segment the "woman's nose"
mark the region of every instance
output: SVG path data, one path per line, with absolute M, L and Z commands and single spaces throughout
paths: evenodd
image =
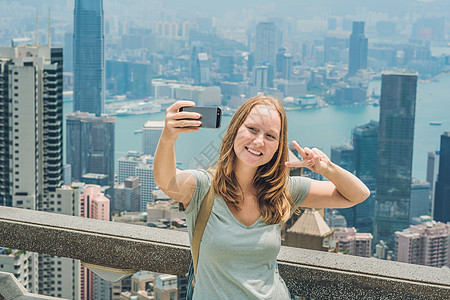
M 260 146 L 264 145 L 263 136 L 264 135 L 260 134 L 256 136 L 254 140 L 254 143 L 257 145 L 262 145 Z

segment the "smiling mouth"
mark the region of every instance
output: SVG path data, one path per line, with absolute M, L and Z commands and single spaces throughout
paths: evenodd
M 260 156 L 262 155 L 262 153 L 247 147 L 245 147 L 246 150 L 255 155 Z

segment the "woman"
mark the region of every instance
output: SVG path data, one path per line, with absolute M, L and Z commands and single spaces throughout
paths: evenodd
M 287 120 L 283 105 L 276 99 L 270 96 L 262 95 L 247 100 L 237 111 L 233 117 L 222 143 L 218 162 L 212 179 L 205 170 L 177 170 L 176 164 L 174 144 L 179 134 L 197 131 L 201 123 L 199 114 L 192 112 L 178 112 L 182 106 L 194 106 L 193 102 L 180 100 L 167 109 L 165 124 L 154 159 L 154 176 L 156 184 L 170 197 L 182 203 L 185 209 L 190 239 L 192 240 L 193 227 L 202 201 L 212 182 L 215 192 L 214 205 L 203 235 L 197 269 L 194 299 L 289 299 L 289 293 L 278 271 L 276 260 L 281 244 L 281 224 L 286 221 L 299 206 L 314 208 L 347 208 L 364 201 L 370 194 L 366 186 L 355 176 L 331 162 L 325 154 L 317 149 L 301 148 L 297 142 L 291 142 L 303 158 L 301 162 L 288 162 Z M 289 177 L 287 167 L 305 167 L 326 177 L 330 181 L 317 181 L 302 177 Z

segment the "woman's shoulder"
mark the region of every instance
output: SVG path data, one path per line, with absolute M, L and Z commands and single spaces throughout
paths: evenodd
M 196 188 L 202 189 L 203 188 L 209 188 L 209 187 L 211 184 L 211 176 L 212 176 L 210 172 L 206 170 L 202 169 L 190 169 L 192 170 L 188 170 L 188 171 L 194 178 L 196 182 Z
M 311 185 L 311 179 L 307 177 L 299 176 L 289 176 L 287 180 L 287 186 L 290 193 L 295 203 L 298 205 L 302 202 L 308 193 Z

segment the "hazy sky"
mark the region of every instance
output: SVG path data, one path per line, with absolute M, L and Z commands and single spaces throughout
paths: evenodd
M 157 1 L 165 9 L 179 10 L 188 14 L 194 14 L 209 15 L 219 17 L 229 10 L 243 10 L 248 9 L 258 11 L 268 11 L 269 14 L 280 16 L 301 17 L 309 17 L 327 14 L 338 16 L 353 15 L 363 12 L 367 10 L 386 13 L 392 16 L 402 16 L 407 12 L 419 14 L 425 14 L 429 13 L 443 15 L 450 15 L 450 0 L 444 0 L 335 0 L 316 0 L 312 1 L 300 0 L 229 0 L 225 1 L 195 0 L 190 1 L 182 0 L 166 0 L 162 1 L 152 0 L 104 0 L 104 10 L 116 13 L 125 13 L 135 11 L 145 11 Z M 20 5 L 34 7 L 58 6 L 59 12 L 64 13 L 73 12 L 73 8 L 74 0 L 0 0 L 0 3 L 2 8 L 14 5 Z M 0 17 L 6 11 L 3 8 L 0 12 Z

